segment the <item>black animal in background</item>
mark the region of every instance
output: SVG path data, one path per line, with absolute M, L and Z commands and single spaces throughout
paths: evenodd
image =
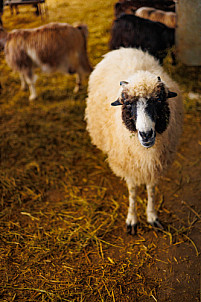
M 148 52 L 152 55 L 159 60 L 160 64 L 163 64 L 163 61 L 167 54 L 169 48 L 171 48 L 175 43 L 175 28 L 170 28 L 163 24 L 159 22 L 152 21 L 138 17 L 134 15 L 130 14 L 123 14 L 114 21 L 112 26 L 111 33 L 111 38 L 109 44 L 110 51 L 121 47 L 130 48 L 139 48 L 143 50 Z M 175 57 L 173 53 L 172 54 L 173 65 L 175 63 Z
M 3 14 L 3 10 L 4 6 L 3 0 L 0 0 L 0 26 L 3 26 L 2 18 Z
M 120 1 L 116 3 L 115 2 L 114 9 L 114 14 L 116 18 L 120 17 L 120 15 L 124 13 L 125 14 L 134 14 L 136 10 L 136 6 L 135 8 L 133 1 L 126 0 L 128 1 Z

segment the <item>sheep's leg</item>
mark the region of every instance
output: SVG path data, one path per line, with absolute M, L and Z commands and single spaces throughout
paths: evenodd
M 153 227 L 162 228 L 163 230 L 163 227 L 159 221 L 158 218 L 157 214 L 155 210 L 155 186 L 151 185 L 147 185 L 148 202 L 147 205 L 147 219 L 148 223 L 150 223 Z
M 21 90 L 24 90 L 22 91 L 26 90 L 26 83 L 23 73 L 18 74 L 20 75 L 21 85 Z
M 36 99 L 37 96 L 35 88 L 35 83 L 37 78 L 34 74 L 33 76 L 32 70 L 26 70 L 28 71 L 24 72 L 24 76 L 25 80 L 29 87 L 30 93 L 29 100 L 31 101 L 35 99 Z
M 13 5 L 11 4 L 9 5 L 10 9 L 11 15 L 13 15 Z
M 79 73 L 77 73 L 76 76 L 76 83 L 75 87 L 73 91 L 75 93 L 79 92 L 80 88 L 81 90 L 82 84 L 82 75 Z
M 129 192 L 129 205 L 127 217 L 126 221 L 127 229 L 128 233 L 134 235 L 137 233 L 137 216 L 135 204 L 136 202 L 136 187 L 132 182 L 128 181 L 127 180 L 127 184 Z
M 15 5 L 16 14 L 20 14 L 19 13 L 18 5 Z

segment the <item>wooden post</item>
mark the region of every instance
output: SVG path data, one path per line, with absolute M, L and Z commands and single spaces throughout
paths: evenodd
M 176 42 L 177 56 L 180 61 L 186 65 L 191 66 L 201 66 L 201 0 L 177 0 L 176 6 L 177 18 L 176 38 Z

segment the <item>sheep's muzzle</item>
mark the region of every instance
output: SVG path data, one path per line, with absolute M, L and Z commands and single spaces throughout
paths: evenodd
M 150 129 L 152 130 L 145 132 L 138 131 L 138 138 L 140 142 L 143 147 L 148 148 L 152 147 L 155 143 L 155 140 L 156 134 L 155 130 Z

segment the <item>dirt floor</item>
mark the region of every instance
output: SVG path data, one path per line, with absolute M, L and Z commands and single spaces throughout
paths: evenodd
M 38 71 L 39 78 L 36 85 L 39 97 L 32 105 L 28 100 L 29 91 L 21 92 L 19 76 L 11 71 L 4 60 L 4 54 L 0 53 L 0 79 L 2 87 L 0 98 L 0 270 L 0 301 L 8 302 L 15 301 L 70 301 L 155 302 L 201 302 L 201 268 L 200 263 L 201 239 L 201 137 L 200 133 L 201 117 L 201 78 L 200 69 L 179 65 L 172 67 L 167 57 L 164 68 L 180 85 L 183 92 L 185 112 L 183 133 L 175 161 L 170 169 L 157 186 L 156 205 L 159 217 L 166 229 L 159 232 L 147 225 L 145 213 L 146 205 L 146 191 L 143 185 L 138 191 L 137 206 L 139 221 L 138 233 L 135 237 L 127 235 L 125 224 L 128 206 L 128 194 L 126 184 L 112 173 L 103 154 L 91 144 L 84 119 L 85 101 L 87 94 L 87 83 L 81 92 L 74 96 L 75 77 L 58 74 L 43 75 Z M 93 66 L 101 60 L 101 56 L 108 51 L 109 30 L 113 19 L 113 5 L 116 1 L 88 1 L 74 0 L 69 2 L 48 0 L 48 16 L 35 16 L 33 8 L 20 8 L 20 14 L 11 17 L 8 7 L 4 10 L 3 21 L 8 31 L 14 28 L 33 27 L 52 21 L 57 21 L 73 23 L 78 19 L 88 25 L 90 34 L 88 44 L 89 56 Z M 192 91 L 196 94 L 194 99 L 188 97 Z

